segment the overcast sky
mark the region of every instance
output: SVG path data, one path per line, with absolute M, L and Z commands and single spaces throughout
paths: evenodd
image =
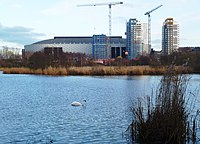
M 108 34 L 108 6 L 84 7 L 76 7 L 80 4 L 89 4 L 100 3 L 119 2 L 115 0 L 44 0 L 0 0 L 0 46 L 4 45 L 23 48 L 23 46 L 40 40 L 53 38 L 55 36 L 91 36 L 94 34 Z M 151 14 L 152 22 L 152 47 L 158 50 L 161 49 L 162 25 L 166 18 L 171 17 L 175 19 L 180 26 L 180 46 L 200 46 L 200 7 L 199 9 L 200 0 L 120 0 L 125 4 L 121 5 L 112 6 L 112 35 L 117 36 L 123 36 L 125 39 L 126 23 L 130 18 L 136 18 L 142 22 L 147 22 L 148 20 L 144 13 L 162 4 L 163 6 Z

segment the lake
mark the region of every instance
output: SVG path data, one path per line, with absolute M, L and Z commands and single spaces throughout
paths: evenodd
M 0 143 L 4 144 L 9 143 L 19 144 L 24 143 L 35 144 L 58 143 L 56 144 L 65 143 L 128 143 L 124 137 L 123 134 L 131 121 L 131 117 L 130 108 L 134 103 L 138 97 L 149 95 L 156 89 L 161 77 L 159 76 L 118 76 L 106 77 L 74 76 L 53 77 L 49 76 L 23 75 L 12 75 L 0 74 Z M 200 75 L 191 75 L 192 79 L 190 80 L 189 89 L 197 93 L 200 82 Z M 70 106 L 73 101 L 83 102 L 81 101 L 86 100 L 85 106 L 76 107 Z M 197 101 L 199 101 L 199 97 L 197 97 Z

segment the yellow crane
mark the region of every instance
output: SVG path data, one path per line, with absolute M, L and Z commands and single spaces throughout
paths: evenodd
M 87 6 L 105 6 L 105 5 L 109 6 L 109 36 L 111 36 L 111 28 L 112 30 L 111 23 L 111 7 L 117 5 L 123 4 L 123 2 L 111 2 L 107 3 L 101 3 L 91 4 L 77 5 L 78 7 Z

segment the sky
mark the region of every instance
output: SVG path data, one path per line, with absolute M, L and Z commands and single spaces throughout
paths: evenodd
M 120 1 L 124 3 L 123 5 L 117 5 L 112 7 L 112 36 L 121 36 L 125 39 L 126 23 L 130 18 L 135 18 L 142 22 L 147 23 L 149 18 L 144 13 L 162 4 L 162 7 L 151 13 L 151 31 L 152 47 L 157 50 L 161 50 L 162 28 L 163 21 L 167 18 L 173 18 L 179 24 L 180 30 L 180 46 L 200 46 L 200 0 L 118 0 L 53 0 L 0 0 L 0 46 L 5 46 L 18 48 L 22 49 L 24 46 L 41 40 L 50 39 L 56 36 L 91 36 L 94 34 L 104 34 L 108 35 L 109 27 L 108 18 L 109 10 L 108 6 L 98 6 L 78 7 L 78 5 L 114 2 L 118 2 Z

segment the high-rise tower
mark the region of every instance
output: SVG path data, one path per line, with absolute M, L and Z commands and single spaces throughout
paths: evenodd
M 162 51 L 164 55 L 167 55 L 172 53 L 176 51 L 179 47 L 179 25 L 172 19 L 174 18 L 167 18 L 163 24 L 162 31 Z
M 143 55 L 149 53 L 147 42 L 147 25 L 146 23 L 142 23 L 136 19 L 130 19 L 127 23 L 126 38 L 127 36 L 127 44 L 128 58 L 131 59 L 135 58 L 141 55 Z

